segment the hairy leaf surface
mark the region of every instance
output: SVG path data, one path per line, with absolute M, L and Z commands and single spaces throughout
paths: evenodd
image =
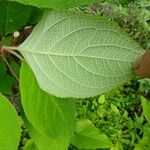
M 15 1 L 28 5 L 36 6 L 42 8 L 68 8 L 75 7 L 83 5 L 87 5 L 98 1 L 99 0 L 12 0 Z
M 21 69 L 20 90 L 21 88 L 21 100 L 24 111 L 26 116 L 29 121 L 38 132 L 42 135 L 46 136 L 50 136 L 51 138 L 55 138 L 60 137 L 65 135 L 67 136 L 71 136 L 75 130 L 74 109 L 74 102 L 73 100 L 63 99 L 58 98 L 49 94 L 44 91 L 39 87 L 34 75 L 32 71 L 26 63 L 24 62 Z
M 44 90 L 50 93 L 60 97 L 70 97 L 83 98 L 95 96 L 101 93 L 109 90 L 120 85 L 132 78 L 132 69 L 131 71 L 132 62 L 140 55 L 144 53 L 144 50 L 136 43 L 131 39 L 124 34 L 117 24 L 99 17 L 91 16 L 86 15 L 74 12 L 64 11 L 46 11 L 41 21 L 35 28 L 32 33 L 29 37 L 18 49 L 23 55 L 35 74 L 39 84 Z
M 0 149 L 3 150 L 17 150 L 18 148 L 20 138 L 21 134 L 21 129 L 19 123 L 19 117 L 17 116 L 17 112 L 15 110 L 11 105 L 7 99 L 2 95 L 0 93 Z
M 16 2 L 10 2 L 7 0 L 0 0 L 0 35 L 5 35 L 13 32 L 20 29 L 22 26 L 26 24 L 30 16 L 31 12 L 31 7 L 28 7 L 24 5 L 20 4 Z

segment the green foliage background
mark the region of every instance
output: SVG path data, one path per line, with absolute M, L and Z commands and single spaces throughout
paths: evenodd
M 141 95 L 145 96 L 148 99 L 150 99 L 149 91 L 150 89 L 150 79 L 142 79 L 134 78 L 132 81 L 119 88 L 116 89 L 99 97 L 82 101 L 77 101 L 78 106 L 79 106 L 76 112 L 76 118 L 87 118 L 91 120 L 95 125 L 97 127 L 102 131 L 109 137 L 110 137 L 115 144 L 113 150 L 130 150 L 134 149 L 134 147 L 143 137 L 144 131 L 147 126 L 149 131 L 149 125 L 145 121 L 142 110 L 141 101 Z M 83 7 L 78 9 L 86 13 L 90 12 L 94 14 L 98 14 L 106 17 L 109 19 L 117 21 L 121 27 L 137 41 L 143 48 L 148 49 L 150 48 L 150 2 L 147 0 L 138 0 L 127 5 L 123 5 L 113 4 L 108 2 L 100 3 L 99 5 L 95 4 L 90 7 Z M 148 150 L 149 146 L 146 148 L 138 145 L 140 150 L 144 149 Z M 142 143 L 149 143 L 145 141 Z
M 150 128 L 149 119 L 147 114 L 147 110 L 143 102 L 144 101 L 148 102 L 150 99 L 150 79 L 140 79 L 136 76 L 133 80 L 121 87 L 113 90 L 98 97 L 81 100 L 76 100 L 76 115 L 75 113 L 76 120 L 83 119 L 87 119 L 91 120 L 94 125 L 101 131 L 107 135 L 113 143 L 111 150 L 149 150 L 150 148 L 149 142 L 150 136 Z M 132 1 L 128 0 L 124 1 L 115 1 L 109 0 L 108 2 L 104 1 L 98 2 L 89 6 L 76 7 L 75 10 L 90 14 L 103 16 L 111 20 L 115 20 L 123 29 L 145 49 L 150 49 L 150 0 L 142 0 Z M 4 81 L 4 76 L 0 76 L 0 92 L 6 95 L 10 100 L 13 99 L 13 104 L 17 107 L 18 100 L 20 97 L 18 89 L 18 85 L 12 76 L 8 68 L 4 63 L 0 61 L 2 67 L 0 75 L 1 74 L 7 75 L 6 76 Z M 20 150 L 24 148 L 25 149 L 36 149 L 35 144 L 28 138 L 30 138 L 26 128 L 23 123 L 22 128 L 22 135 L 19 147 Z M 33 13 L 37 13 L 39 17 L 33 17 L 29 18 L 29 24 L 36 24 L 40 18 L 43 11 L 35 8 L 32 8 Z M 20 67 L 20 63 L 13 57 L 8 56 L 8 58 L 14 69 L 17 75 L 19 73 Z M 6 40 L 2 41 L 5 42 L 11 41 L 12 35 L 8 34 Z M 71 144 L 70 145 L 69 150 L 77 150 L 77 148 Z M 8 31 L 1 34 L 6 34 L 10 32 Z M 1 85 L 7 85 L 6 87 Z M 123 2 L 122 4 L 119 2 Z M 142 96 L 146 98 L 140 97 Z M 22 32 L 22 30 L 19 31 Z

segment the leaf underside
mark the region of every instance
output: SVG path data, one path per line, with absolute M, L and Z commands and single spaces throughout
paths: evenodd
M 132 69 L 131 71 L 132 62 L 140 55 L 144 53 L 144 50 L 136 43 L 125 34 L 121 30 L 116 23 L 109 21 L 99 17 L 91 16 L 74 12 L 64 11 L 58 11 L 55 10 L 51 11 L 46 11 L 42 19 L 39 24 L 35 27 L 32 33 L 29 37 L 18 49 L 23 55 L 35 74 L 39 84 L 41 88 L 50 93 L 59 97 L 70 97 L 83 98 L 95 96 L 112 89 L 113 88 L 118 86 L 131 79 L 132 75 Z

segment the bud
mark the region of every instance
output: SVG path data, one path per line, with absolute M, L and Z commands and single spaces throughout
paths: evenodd
M 17 31 L 16 30 L 13 34 L 13 36 L 15 39 L 19 37 L 20 35 L 21 34 Z

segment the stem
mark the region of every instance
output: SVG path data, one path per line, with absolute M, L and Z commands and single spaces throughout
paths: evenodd
M 9 50 L 18 50 L 18 47 L 12 46 L 3 46 L 2 49 Z
M 4 61 L 8 67 L 10 71 L 10 72 L 19 83 L 19 78 L 18 77 L 8 62 L 4 57 L 3 59 Z
M 22 61 L 23 60 L 25 59 L 22 57 L 20 56 L 22 55 L 20 55 L 16 52 L 12 50 L 8 50 L 8 52 L 12 54 Z
M 2 52 L 6 52 L 4 51 L 11 53 L 12 54 L 22 61 L 23 60 L 25 59 L 22 57 L 16 52 L 13 50 L 17 50 L 17 47 L 10 46 L 10 47 L 3 46 L 1 50 Z

